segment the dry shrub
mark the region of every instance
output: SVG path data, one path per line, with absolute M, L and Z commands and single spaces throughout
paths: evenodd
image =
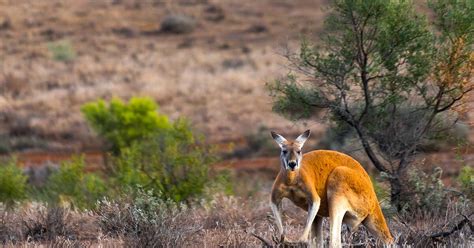
M 188 206 L 160 199 L 147 192 L 144 192 L 132 201 L 101 201 L 97 210 L 99 217 L 99 225 L 106 236 L 123 239 L 126 246 L 155 247 L 175 247 L 204 246 L 214 247 L 257 246 L 261 243 L 247 232 L 266 230 L 264 235 L 270 235 L 269 228 L 271 222 L 267 221 L 268 209 L 261 201 L 244 201 L 240 198 L 225 196 L 217 196 L 209 202 L 202 201 L 193 203 Z
M 168 200 L 164 200 L 157 196 L 152 192 L 139 190 L 135 198 L 118 201 L 112 201 L 104 200 L 100 201 L 96 212 L 99 218 L 99 224 L 103 233 L 110 236 L 121 237 L 123 238 L 125 246 L 130 247 L 138 246 L 141 247 L 175 247 L 181 244 L 193 234 L 201 229 L 201 225 L 197 222 L 193 221 L 191 210 L 185 205 Z
M 72 247 L 88 247 L 92 246 L 109 247 L 260 247 L 264 244 L 255 235 L 266 240 L 272 247 L 281 247 L 277 240 L 273 216 L 268 205 L 268 194 L 263 192 L 252 198 L 244 198 L 224 196 L 216 196 L 210 201 L 195 202 L 186 206 L 164 201 L 146 192 L 142 192 L 138 197 L 113 201 L 102 200 L 94 213 L 81 213 L 63 209 L 52 208 L 48 210 L 44 205 L 33 205 L 7 212 L 0 208 L 0 241 L 7 247 L 21 246 Z M 395 239 L 394 247 L 473 247 L 474 241 L 472 234 L 472 202 L 450 201 L 445 208 L 429 214 L 412 212 L 387 218 L 390 229 Z M 285 200 L 283 204 L 284 224 L 288 241 L 296 240 L 301 234 L 307 213 Z M 382 247 L 366 229 L 362 226 L 355 230 L 350 230 L 344 226 L 342 230 L 342 238 L 343 246 L 358 247 Z M 325 244 L 329 242 L 329 222 L 325 220 L 323 226 Z M 80 224 L 83 219 L 87 219 L 92 225 Z M 466 216 L 467 220 L 460 228 L 456 229 Z
M 50 207 L 48 208 L 40 208 L 38 212 L 34 212 L 33 213 L 34 209 L 30 209 L 30 211 L 27 215 L 25 219 L 22 220 L 24 228 L 23 233 L 25 239 L 29 240 L 38 241 L 47 240 L 49 241 L 54 240 L 58 237 L 65 237 L 69 239 L 75 239 L 76 234 L 71 219 L 71 214 L 68 209 L 60 207 Z
M 471 234 L 474 232 L 473 225 L 474 216 L 472 210 L 472 203 L 468 201 L 461 201 L 459 202 L 449 202 L 446 207 L 435 213 L 428 214 L 421 211 L 409 213 L 395 217 L 390 226 L 399 246 L 405 247 L 409 245 L 415 247 L 472 247 L 474 244 L 474 236 Z
M 4 206 L 1 206 L 0 213 L 1 211 L 0 220 L 0 243 L 14 243 L 21 239 L 21 232 L 20 228 L 18 224 L 19 223 L 19 219 L 17 214 L 12 212 L 13 211 L 5 211 Z
M 266 204 L 258 199 L 250 198 L 246 200 L 238 197 L 217 195 L 213 200 L 208 203 L 204 203 L 194 208 L 195 221 L 203 223 L 203 229 L 193 239 L 195 243 L 202 247 L 257 247 L 261 245 L 259 241 L 249 234 L 253 232 L 258 232 L 263 235 L 271 235 L 269 231 L 272 224 L 268 218 L 268 210 Z
M 211 202 L 209 207 L 203 211 L 201 211 L 201 216 L 200 216 L 203 220 L 203 229 L 231 229 L 236 226 L 249 226 L 250 224 L 249 220 L 246 218 L 248 214 L 242 212 L 249 208 L 247 207 L 248 203 L 244 203 L 240 202 L 238 198 L 233 197 L 219 196 Z
M 66 208 L 54 207 L 49 207 L 43 204 L 33 202 L 19 207 L 15 209 L 7 209 L 0 205 L 0 243 L 9 246 L 15 246 L 21 244 L 48 244 L 47 247 L 75 247 L 79 243 L 72 241 L 95 240 L 98 234 L 98 229 L 94 224 L 95 217 L 91 216 L 89 212 L 77 212 Z

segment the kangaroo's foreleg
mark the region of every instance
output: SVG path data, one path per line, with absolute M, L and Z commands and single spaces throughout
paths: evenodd
M 318 198 L 319 199 L 315 199 L 309 204 L 308 215 L 306 223 L 305 228 L 302 235 L 300 239 L 300 241 L 304 242 L 308 242 L 309 238 L 309 236 L 313 222 L 319 209 L 320 205 L 320 199 Z
M 283 242 L 284 240 L 284 232 L 281 214 L 281 199 L 274 199 L 272 198 L 270 205 L 274 216 L 276 220 L 276 222 L 280 237 L 280 241 Z

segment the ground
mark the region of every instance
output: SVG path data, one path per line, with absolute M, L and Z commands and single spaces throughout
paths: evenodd
M 54 149 L 84 149 L 97 144 L 95 136 L 87 127 L 80 110 L 81 104 L 101 98 L 108 99 L 115 97 L 127 99 L 133 96 L 149 96 L 160 104 L 160 111 L 174 118 L 186 117 L 213 142 L 234 140 L 251 133 L 261 125 L 289 133 L 301 130 L 303 124 L 295 124 L 271 112 L 271 100 L 265 87 L 266 83 L 286 74 L 285 60 L 281 55 L 285 46 L 297 44 L 300 33 L 313 34 L 320 30 L 323 18 L 321 1 L 266 1 L 103 1 L 8 1 L 0 3 L 0 59 L 1 63 L 0 82 L 3 86 L 0 102 L 1 115 L 0 132 L 6 135 L 29 135 L 47 143 L 48 147 Z M 169 13 L 183 13 L 194 17 L 198 24 L 194 32 L 187 34 L 169 34 L 160 32 L 160 22 Z M 70 48 L 71 60 L 54 59 L 56 47 L 62 44 Z M 308 127 L 319 129 L 319 123 L 307 123 Z
M 316 144 L 324 131 L 324 126 L 316 121 L 294 123 L 270 111 L 272 99 L 265 87 L 266 83 L 288 73 L 287 62 L 282 55 L 286 50 L 295 51 L 302 34 L 316 39 L 322 28 L 328 2 L 323 0 L 201 1 L 149 1 L 127 0 L 105 1 L 23 1 L 1 1 L 0 4 L 0 109 L 0 149 L 11 139 L 16 143 L 15 147 L 26 152 L 18 155 L 23 165 L 40 164 L 44 161 L 59 161 L 77 152 L 86 151 L 92 164 L 101 165 L 100 152 L 104 146 L 87 126 L 79 109 L 83 104 L 100 98 L 109 99 L 116 97 L 127 99 L 133 96 L 148 96 L 160 103 L 160 111 L 173 119 L 185 117 L 214 144 L 245 146 L 247 137 L 267 134 L 259 132 L 260 126 L 287 134 L 295 134 L 307 128 L 312 130 L 312 142 Z M 193 17 L 197 24 L 193 32 L 186 34 L 171 34 L 160 31 L 160 23 L 168 14 L 185 14 Z M 472 148 L 462 152 L 463 161 L 457 159 L 456 151 L 449 148 L 441 153 L 432 155 L 427 159 L 446 166 L 449 175 L 455 175 L 462 164 L 473 164 Z M 474 119 L 473 103 L 467 103 L 467 122 Z M 235 163 L 253 168 L 253 159 Z M 416 5 L 423 11 L 428 11 L 420 4 Z M 473 141 L 474 131 L 469 136 Z M 57 58 L 59 52 L 64 58 Z M 266 161 L 273 166 L 274 162 Z

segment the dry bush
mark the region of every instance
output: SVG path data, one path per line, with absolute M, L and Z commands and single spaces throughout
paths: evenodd
M 57 237 L 61 237 L 74 238 L 76 235 L 70 220 L 70 212 L 64 208 L 58 207 L 51 207 L 46 209 L 42 209 L 34 214 L 30 212 L 29 216 L 22 220 L 24 227 L 23 234 L 27 240 L 41 241 L 44 240 L 53 240 Z
M 431 215 L 424 212 L 417 212 L 395 217 L 390 226 L 399 246 L 404 246 L 410 245 L 414 247 L 472 247 L 474 244 L 474 237 L 472 234 L 474 231 L 474 215 L 472 203 L 468 201 L 461 201 L 459 202 L 449 202 L 445 208 L 437 213 Z
M 125 246 L 156 247 L 176 247 L 182 243 L 196 232 L 201 229 L 201 225 L 197 222 L 191 221 L 191 210 L 184 205 L 169 201 L 163 200 L 159 197 L 154 196 L 152 192 L 139 191 L 137 196 L 133 199 L 127 199 L 119 201 L 113 201 L 103 200 L 99 202 L 96 212 L 98 216 L 98 222 L 103 233 L 110 236 L 123 238 Z
M 112 202 L 103 200 L 95 213 L 81 213 L 63 209 L 52 208 L 48 210 L 45 206 L 32 205 L 8 212 L 0 210 L 0 242 L 7 247 L 21 246 L 28 247 L 88 247 L 92 246 L 111 247 L 261 247 L 265 244 L 258 238 L 265 239 L 267 243 L 275 247 L 281 247 L 277 240 L 273 217 L 268 204 L 268 194 L 262 193 L 252 198 L 242 198 L 230 196 L 216 196 L 210 201 L 196 202 L 188 206 L 163 201 L 146 194 L 134 200 L 128 199 Z M 473 218 L 471 202 L 450 202 L 445 210 L 431 213 L 413 213 L 387 218 L 390 229 L 395 239 L 395 247 L 472 247 L 474 243 L 472 232 Z M 287 201 L 283 201 L 284 224 L 288 240 L 296 240 L 302 232 L 307 213 Z M 343 246 L 358 247 L 382 247 L 365 228 L 362 226 L 355 230 L 349 230 L 346 226 L 342 228 L 342 238 Z M 325 219 L 323 229 L 325 244 L 329 242 L 329 223 Z M 302 247 L 294 243 L 294 247 Z
M 93 240 L 97 238 L 98 228 L 93 224 L 96 217 L 92 216 L 87 212 L 81 212 L 73 211 L 67 208 L 55 207 L 49 207 L 43 204 L 33 202 L 14 209 L 7 209 L 0 205 L 0 243 L 7 245 L 14 245 L 26 243 L 38 244 L 39 243 L 47 243 L 57 247 L 62 243 L 74 245 L 76 240 Z

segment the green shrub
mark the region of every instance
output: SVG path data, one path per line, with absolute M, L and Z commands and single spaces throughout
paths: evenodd
M 172 129 L 172 125 L 166 116 L 156 112 L 158 107 L 154 101 L 148 98 L 132 98 L 127 104 L 116 98 L 111 100 L 108 105 L 102 100 L 85 104 L 82 108 L 82 112 L 88 122 L 97 133 L 108 141 L 114 154 L 118 154 L 121 149 L 131 146 L 134 141 L 151 137 L 158 131 L 164 131 Z
M 177 120 L 168 130 L 157 132 L 153 136 L 138 142 L 133 143 L 131 147 L 123 149 L 120 156 L 115 159 L 116 164 L 112 173 L 115 183 L 119 187 L 127 187 L 135 190 L 137 186 L 141 186 L 146 190 L 151 190 L 160 194 L 161 197 L 179 202 L 195 196 L 199 196 L 203 194 L 206 186 L 210 180 L 209 171 L 209 164 L 215 161 L 215 157 L 206 145 L 202 144 L 202 138 L 196 137 L 191 130 L 189 124 L 183 120 Z
M 4 163 L 0 163 L 0 202 L 4 203 L 9 207 L 13 205 L 17 201 L 24 200 L 27 196 L 26 192 L 27 188 L 27 177 L 20 168 L 17 167 L 15 158 Z
M 93 208 L 98 200 L 106 195 L 107 188 L 105 183 L 98 175 L 91 173 L 84 173 L 84 167 L 85 167 L 83 158 L 76 158 L 70 161 L 65 162 L 60 166 L 59 170 L 53 173 L 49 178 L 43 191 L 49 201 L 55 204 L 71 204 L 73 207 L 81 209 L 89 208 Z
M 225 169 L 218 172 L 211 176 L 212 180 L 210 180 L 206 186 L 206 192 L 205 194 L 210 197 L 214 197 L 216 195 L 221 194 L 228 195 L 232 195 L 235 193 L 234 190 L 234 186 L 231 171 L 226 169 Z
M 410 195 L 406 197 L 407 201 L 404 207 L 407 212 L 419 211 L 417 210 L 428 213 L 436 213 L 445 209 L 449 199 L 449 196 L 445 186 L 441 179 L 442 174 L 442 170 L 440 167 L 436 167 L 432 173 L 426 173 L 417 168 L 412 170 L 409 172 L 408 185 L 405 186 L 410 190 Z
M 462 168 L 458 177 L 458 181 L 460 184 L 461 189 L 466 196 L 470 199 L 474 199 L 474 170 L 471 166 L 467 165 Z
M 380 201 L 389 199 L 390 195 L 388 190 L 378 181 L 377 181 L 375 177 L 371 176 L 370 177 L 371 181 L 375 192 L 378 199 Z
M 54 60 L 61 61 L 69 61 L 73 60 L 76 56 L 76 53 L 72 45 L 69 41 L 65 40 L 54 42 L 48 44 L 48 48 L 51 53 Z

